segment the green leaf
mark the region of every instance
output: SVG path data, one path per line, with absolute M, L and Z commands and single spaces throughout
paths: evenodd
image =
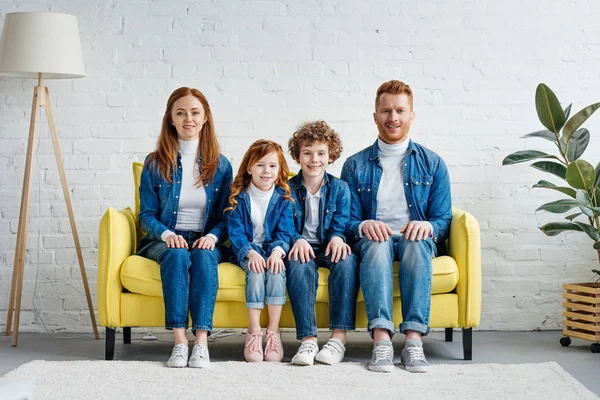
M 600 241 L 598 241 L 594 243 L 593 248 L 599 250 L 600 250 Z
M 581 213 L 574 213 L 576 214 L 572 214 L 565 217 L 565 219 L 566 219 L 572 222 L 573 220 L 574 219 L 583 214 Z
M 600 187 L 600 161 L 595 168 L 596 179 L 595 186 L 596 187 Z
M 532 164 L 531 165 L 533 168 L 550 173 L 562 179 L 566 179 L 567 167 L 562 164 L 557 163 L 548 161 L 539 161 Z
M 559 159 L 555 156 L 540 151 L 532 150 L 522 150 L 524 151 L 519 151 L 511 154 L 505 157 L 501 165 L 510 165 L 532 160 L 540 158 L 548 158 Z
M 573 223 L 579 226 L 583 232 L 584 232 L 592 239 L 596 241 L 600 240 L 600 232 L 594 227 L 588 224 L 581 222 L 577 221 L 573 222 Z
M 576 193 L 575 189 L 570 188 L 566 187 L 559 187 L 548 181 L 544 180 L 540 180 L 538 183 L 533 185 L 533 188 L 545 188 L 555 190 L 563 193 L 568 195 L 573 198 L 576 198 Z
M 544 204 L 536 209 L 536 212 L 542 210 L 558 214 L 566 212 L 572 209 L 581 205 L 579 201 L 575 200 L 567 199 L 563 199 Z
M 540 121 L 546 128 L 552 132 L 558 133 L 565 123 L 566 119 L 565 114 L 556 96 L 549 87 L 542 83 L 537 86 L 535 100 L 538 117 Z
M 530 133 L 523 136 L 522 138 L 537 137 L 538 137 L 554 142 L 556 142 L 557 138 L 555 134 L 549 130 L 545 129 L 546 130 L 542 130 Z
M 565 112 L 565 119 L 568 119 L 571 111 L 572 103 L 565 109 L 564 114 Z
M 583 160 L 576 160 L 568 165 L 566 173 L 566 179 L 570 186 L 574 188 L 579 189 L 587 190 L 594 187 L 595 179 L 595 172 L 593 167 L 587 162 Z
M 588 130 L 584 128 L 580 128 L 582 129 L 578 129 L 572 137 L 570 142 L 566 146 L 566 156 L 568 161 L 571 162 L 578 159 L 583 154 L 587 147 L 589 143 L 590 139 L 590 134 Z M 565 143 L 563 138 L 560 138 L 561 146 Z
M 567 143 L 570 141 L 571 137 L 580 126 L 600 107 L 600 102 L 588 106 L 581 110 L 568 120 L 564 126 L 563 134 L 562 135 Z
M 561 222 L 552 222 L 544 225 L 539 228 L 548 236 L 555 236 L 562 232 L 569 231 L 581 231 L 582 229 L 577 225 L 573 223 Z

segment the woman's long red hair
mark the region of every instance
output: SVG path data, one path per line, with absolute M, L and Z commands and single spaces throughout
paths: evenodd
M 284 198 L 293 202 L 289 186 L 287 183 L 289 169 L 281 147 L 278 143 L 269 140 L 261 139 L 254 142 L 248 149 L 243 158 L 237 174 L 233 181 L 231 188 L 231 193 L 229 199 L 230 207 L 226 208 L 225 211 L 236 209 L 238 203 L 235 199 L 245 188 L 249 186 L 252 178 L 248 171 L 253 165 L 257 163 L 265 156 L 273 152 L 277 154 L 279 165 L 279 172 L 275 184 L 285 190 Z
M 166 180 L 173 183 L 173 173 L 177 167 L 178 145 L 178 138 L 176 129 L 172 124 L 172 111 L 174 103 L 180 98 L 188 96 L 194 96 L 202 104 L 206 120 L 201 130 L 197 156 L 202 156 L 202 161 L 200 169 L 200 174 L 197 185 L 206 184 L 210 184 L 213 180 L 218 167 L 219 157 L 219 146 L 216 138 L 212 113 L 208 102 L 206 98 L 198 89 L 185 87 L 182 87 L 177 89 L 170 95 L 162 122 L 161 132 L 157 142 L 157 149 L 148 157 L 146 162 L 151 163 L 156 166 L 158 173 Z

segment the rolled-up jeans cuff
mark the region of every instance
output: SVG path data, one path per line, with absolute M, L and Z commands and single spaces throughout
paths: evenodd
M 187 330 L 188 326 L 187 324 L 171 324 L 167 323 L 165 326 L 165 328 L 169 330 L 182 328 Z
M 368 327 L 368 331 L 371 338 L 373 338 L 373 329 L 385 329 L 389 331 L 390 337 L 392 339 L 395 333 L 395 327 L 392 321 L 387 320 L 383 318 L 377 318 L 370 321 L 369 320 Z
M 264 308 L 264 304 L 261 302 L 247 302 L 246 304 L 246 308 L 251 309 L 262 309 Z
M 316 337 L 318 336 L 318 332 L 316 328 L 312 331 L 311 331 L 299 333 L 298 332 L 296 336 L 298 340 L 301 340 L 306 337 Z
M 430 330 L 430 328 L 426 325 L 421 323 L 408 321 L 403 321 L 399 326 L 399 331 L 404 334 L 405 334 L 407 330 L 417 331 L 418 332 L 422 334 L 422 336 L 427 336 Z
M 192 327 L 192 331 L 195 335 L 195 331 L 207 331 L 208 336 L 210 336 L 212 329 L 213 328 L 206 325 L 195 325 L 193 326 Z
M 280 296 L 282 297 L 266 297 L 265 299 L 265 303 L 268 305 L 284 305 L 286 301 L 286 297 L 284 296 Z

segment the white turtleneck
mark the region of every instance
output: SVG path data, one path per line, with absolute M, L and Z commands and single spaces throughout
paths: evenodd
M 253 226 L 253 235 L 252 242 L 256 244 L 262 248 L 266 235 L 265 226 L 267 209 L 271 198 L 274 192 L 275 186 L 274 184 L 268 191 L 263 191 L 259 189 L 251 182 L 247 191 L 250 198 L 251 221 Z M 285 257 L 285 252 L 281 247 L 277 246 L 272 250 L 279 250 Z

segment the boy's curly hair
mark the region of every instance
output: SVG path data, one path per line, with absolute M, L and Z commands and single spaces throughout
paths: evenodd
M 307 122 L 300 126 L 293 134 L 288 143 L 288 149 L 290 154 L 295 161 L 299 163 L 300 149 L 302 145 L 311 145 L 316 142 L 321 142 L 327 144 L 329 151 L 329 158 L 334 162 L 341 156 L 343 149 L 342 143 L 337 132 L 330 128 L 325 121 L 319 120 L 317 121 Z

